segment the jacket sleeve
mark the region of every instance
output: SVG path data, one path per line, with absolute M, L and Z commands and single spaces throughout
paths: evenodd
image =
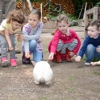
M 76 55 L 78 52 L 80 48 L 81 44 L 81 43 L 80 39 L 74 31 L 73 30 L 74 34 L 75 40 L 76 38 L 78 42 L 77 45 L 72 52 Z
M 24 48 L 25 52 L 29 52 L 29 42 L 27 41 L 22 42 L 24 43 Z
M 89 42 L 89 36 L 87 36 L 84 41 L 82 46 L 78 54 L 79 56 L 83 57 L 84 53 L 85 54 L 87 46 Z
M 59 40 L 60 33 L 58 32 L 60 31 L 56 31 L 56 32 L 53 38 L 52 39 L 51 43 L 50 52 L 51 52 L 55 53 L 56 51 Z

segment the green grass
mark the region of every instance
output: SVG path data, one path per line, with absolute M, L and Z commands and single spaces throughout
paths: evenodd
M 68 88 L 67 91 L 72 93 L 75 92 L 75 88 Z
M 99 75 L 100 77 L 100 72 L 94 72 L 95 75 Z
M 98 58 L 94 58 L 93 61 L 93 62 L 98 61 L 100 60 Z M 84 55 L 82 59 L 84 61 L 86 61 L 86 56 Z
M 86 59 L 85 54 L 82 58 L 83 61 L 87 60 Z
M 72 81 L 73 80 L 75 79 L 73 78 L 68 78 L 68 80 Z

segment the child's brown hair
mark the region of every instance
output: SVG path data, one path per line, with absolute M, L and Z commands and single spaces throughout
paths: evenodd
M 69 20 L 67 16 L 63 14 L 60 14 L 57 18 L 57 23 L 63 21 L 64 21 L 68 24 L 69 24 Z
M 21 24 L 23 24 L 25 20 L 25 18 L 23 14 L 20 10 L 16 10 L 16 9 L 12 11 L 11 11 L 8 16 L 7 19 L 7 23 L 10 23 L 10 21 L 16 21 Z
M 97 30 L 100 31 L 100 20 L 93 20 L 95 21 L 91 21 L 88 26 L 97 26 Z

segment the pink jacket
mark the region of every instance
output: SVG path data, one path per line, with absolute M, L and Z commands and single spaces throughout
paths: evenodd
M 50 52 L 51 52 L 55 53 L 56 51 L 57 46 L 59 41 L 59 38 L 63 43 L 67 44 L 65 43 L 70 43 L 71 42 L 75 39 L 79 40 L 78 41 L 78 44 L 77 45 L 72 52 L 75 54 L 77 54 L 78 51 L 81 45 L 81 42 L 79 38 L 75 32 L 76 31 L 74 31 L 71 29 L 69 29 L 69 31 L 70 35 L 68 36 L 65 34 L 64 34 L 59 30 L 56 31 L 54 36 L 50 42 L 48 46 L 49 53 Z

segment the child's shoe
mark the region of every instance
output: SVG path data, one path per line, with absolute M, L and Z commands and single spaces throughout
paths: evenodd
M 17 65 L 16 59 L 12 58 L 11 60 L 10 58 L 10 63 L 12 67 L 16 67 Z
M 65 53 L 66 58 L 65 56 L 66 61 L 70 62 L 71 60 L 70 54 L 69 56 L 70 50 L 68 49 L 66 49 L 66 55 Z
M 91 62 L 90 61 L 86 61 L 85 64 L 86 66 L 90 66 L 91 64 Z
M 61 63 L 62 62 L 61 55 L 61 51 L 56 51 L 56 55 L 55 53 L 54 57 L 57 63 Z
M 22 59 L 22 63 L 25 64 L 30 64 L 31 62 L 30 58 L 26 58 L 25 55 L 25 53 L 23 53 Z
M 1 59 L 1 63 L 2 67 L 7 67 L 8 65 L 8 61 L 6 57 L 4 57 Z

